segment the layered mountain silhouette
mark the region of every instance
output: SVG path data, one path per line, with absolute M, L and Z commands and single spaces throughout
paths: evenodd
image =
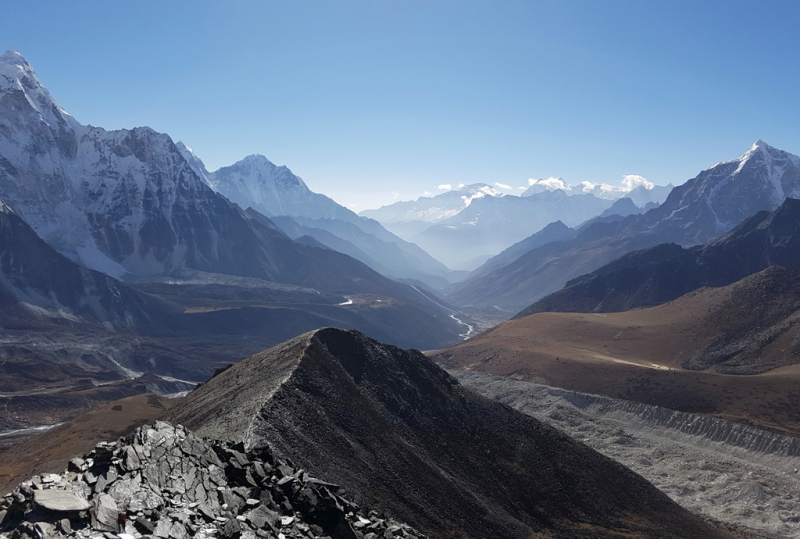
M 510 262 L 481 270 L 455 286 L 446 299 L 455 304 L 494 313 L 498 317 L 520 311 L 537 300 L 560 289 L 570 280 L 595 270 L 630 252 L 664 243 L 674 243 L 685 246 L 702 244 L 727 232 L 744 219 L 764 210 L 773 212 L 787 197 L 800 195 L 800 158 L 772 147 L 759 140 L 746 153 L 736 160 L 718 164 L 673 190 L 662 205 L 642 215 L 630 215 L 621 219 L 594 222 L 585 227 L 570 241 L 548 244 L 526 252 Z
M 541 192 L 527 197 L 488 195 L 472 199 L 468 206 L 455 215 L 432 225 L 410 239 L 429 252 L 437 253 L 438 258 L 453 268 L 471 270 L 485 262 L 490 256 L 540 230 L 549 223 L 560 220 L 569 226 L 576 226 L 590 218 L 598 215 L 612 205 L 612 201 L 598 198 L 592 195 L 567 195 L 563 190 Z
M 505 264 L 512 262 L 522 255 L 532 250 L 547 244 L 555 242 L 566 241 L 573 239 L 579 233 L 574 229 L 569 227 L 560 221 L 556 221 L 547 225 L 543 229 L 519 242 L 514 244 L 488 260 L 476 270 L 470 274 L 470 278 L 479 275 L 485 271 L 490 271 Z
M 664 200 L 673 186 L 656 186 L 640 177 L 630 176 L 620 186 L 602 185 L 586 182 L 572 187 L 559 177 L 536 181 L 519 196 L 506 195 L 503 190 L 486 184 L 463 185 L 435 196 L 421 197 L 415 201 L 402 201 L 374 210 L 361 211 L 360 215 L 377 219 L 389 229 L 404 238 L 417 243 L 452 267 L 469 270 L 481 265 L 490 257 L 530 235 L 536 233 L 549 223 L 560 220 L 573 228 L 615 206 L 615 214 L 642 213 L 642 208 L 650 209 Z
M 168 412 L 165 419 L 185 425 L 202 436 L 243 442 L 246 449 L 269 445 L 280 458 L 290 457 L 294 464 L 338 483 L 359 502 L 387 511 L 435 537 L 515 538 L 543 535 L 554 537 L 616 537 L 627 534 L 643 537 L 717 537 L 717 531 L 682 509 L 632 472 L 539 422 L 460 387 L 456 381 L 418 352 L 402 350 L 376 342 L 356 332 L 324 329 L 304 335 L 238 363 L 198 388 Z
M 260 214 L 270 217 L 285 232 L 294 239 L 304 235 L 312 237 L 329 248 L 346 253 L 385 275 L 393 277 L 417 279 L 437 288 L 445 286 L 459 277 L 416 245 L 400 239 L 374 220 L 361 217 L 324 195 L 311 191 L 301 179 L 284 166 L 277 166 L 261 155 L 250 155 L 232 165 L 209 173 L 198 156 L 179 141 L 178 148 L 196 173 L 211 188 L 245 209 L 251 208 Z
M 800 268 L 800 200 L 788 198 L 773 212 L 762 211 L 747 219 L 724 236 L 702 246 L 687 248 L 674 244 L 665 244 L 628 254 L 593 272 L 569 282 L 564 288 L 538 301 L 519 313 L 517 317 L 543 311 L 612 312 L 661 304 L 704 286 L 724 286 L 776 264 L 790 268 Z

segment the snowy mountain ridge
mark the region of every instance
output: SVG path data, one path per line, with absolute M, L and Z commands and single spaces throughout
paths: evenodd
M 33 69 L 18 52 L 7 52 L 0 57 L 0 196 L 48 243 L 74 261 L 117 278 L 129 273 L 136 275 L 174 274 L 188 268 L 211 272 L 228 263 L 227 246 L 220 246 L 219 237 L 229 226 L 243 227 L 244 215 L 236 215 L 237 209 L 210 189 L 192 168 L 168 135 L 143 127 L 113 131 L 81 124 L 61 108 L 39 81 Z M 270 233 L 285 237 L 276 229 Z
M 299 261 L 304 255 L 291 245 L 293 241 L 269 219 L 257 219 L 242 210 L 250 207 L 267 216 L 290 215 L 317 221 L 305 225 L 322 229 L 330 225 L 324 220 L 337 220 L 356 224 L 365 234 L 370 259 L 383 258 L 381 266 L 397 268 L 396 277 L 422 279 L 432 274 L 437 282 L 451 277 L 448 269 L 421 249 L 392 235 L 375 221 L 361 217 L 310 189 L 285 166 L 276 166 L 263 156 L 253 155 L 210 174 L 199 158 L 185 145 L 147 127 L 111 131 L 81 124 L 63 110 L 39 81 L 33 69 L 17 52 L 3 54 L 0 64 L 0 195 L 46 242 L 73 261 L 116 278 L 147 279 L 166 276 L 189 278 L 195 272 L 232 274 L 269 280 L 300 278 L 286 265 L 288 260 Z
M 726 232 L 745 219 L 762 210 L 774 211 L 787 197 L 800 198 L 800 157 L 773 147 L 759 139 L 746 152 L 736 159 L 719 163 L 701 172 L 697 177 L 674 189 L 663 205 L 654 212 L 650 220 L 657 219 L 660 227 L 689 222 L 704 223 L 700 230 L 708 231 L 701 236 L 690 238 L 689 243 L 702 243 Z
M 311 191 L 300 177 L 294 174 L 288 167 L 276 165 L 262 155 L 254 154 L 246 157 L 229 166 L 223 167 L 211 173 L 202 168 L 200 175 L 212 189 L 239 205 L 244 209 L 250 207 L 269 217 L 286 215 L 318 219 L 323 218 L 341 219 L 350 222 L 361 221 L 354 213 L 338 204 L 327 196 Z M 201 161 L 194 155 L 194 162 Z
M 400 201 L 377 209 L 361 211 L 359 215 L 373 218 L 386 225 L 400 223 L 421 222 L 435 224 L 453 218 L 471 205 L 473 201 L 487 197 L 499 198 L 516 197 L 485 183 L 479 183 L 468 185 L 461 185 L 457 188 L 435 196 L 424 196 L 412 201 Z M 591 195 L 600 199 L 612 201 L 626 197 L 631 198 L 637 206 L 641 208 L 652 202 L 659 204 L 663 202 L 673 187 L 657 185 L 640 176 L 628 175 L 623 177 L 619 186 L 600 184 L 584 181 L 577 185 L 570 185 L 563 178 L 529 179 L 527 188 L 518 198 L 527 198 L 541 193 L 559 191 L 571 196 L 582 195 Z
M 561 177 L 551 177 L 544 179 L 535 179 L 531 178 L 527 181 L 530 187 L 519 196 L 525 197 L 547 191 L 562 190 L 568 195 L 589 194 L 607 200 L 615 200 L 626 197 L 631 198 L 640 208 L 652 201 L 658 204 L 663 202 L 673 187 L 671 184 L 664 186 L 658 185 L 639 175 L 624 175 L 620 181 L 619 185 L 613 185 L 606 183 L 598 183 L 587 181 L 583 181 L 576 185 L 569 184 Z
M 409 278 L 424 281 L 428 286 L 439 287 L 446 281 L 456 278 L 451 271 L 420 248 L 394 235 L 376 221 L 356 214 L 323 194 L 311 191 L 302 179 L 285 166 L 275 165 L 262 155 L 250 155 L 232 165 L 208 173 L 202 161 L 190 148 L 179 142 L 177 148 L 202 180 L 215 191 L 245 209 L 250 208 L 273 219 L 294 240 L 306 234 L 329 248 L 347 253 L 380 273 L 395 278 Z
M 434 196 L 423 196 L 414 201 L 401 201 L 373 210 L 364 210 L 358 215 L 375 219 L 380 222 L 386 224 L 417 221 L 428 223 L 437 223 L 453 217 L 469 206 L 473 201 L 487 196 L 498 197 L 505 196 L 501 191 L 487 184 L 481 183 L 466 185 L 460 185 L 456 188 Z
M 720 165 L 727 165 L 736 164 L 736 168 L 733 173 L 715 186 L 713 194 L 727 183 L 734 181 L 734 177 L 742 172 L 750 160 L 763 160 L 767 171 L 768 183 L 772 188 L 770 193 L 775 204 L 779 205 L 788 197 L 796 198 L 800 192 L 800 187 L 796 183 L 784 182 L 785 177 L 787 172 L 794 172 L 800 168 L 800 157 L 776 148 L 759 139 L 739 158 L 728 162 L 715 165 L 712 169 Z

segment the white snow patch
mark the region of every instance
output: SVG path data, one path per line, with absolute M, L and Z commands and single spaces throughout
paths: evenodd
M 39 426 L 27 428 L 19 429 L 13 429 L 2 432 L 0 432 L 0 437 L 12 436 L 17 435 L 37 433 L 49 430 L 56 427 L 64 423 L 55 423 L 57 424 Z
M 106 254 L 102 253 L 96 245 L 92 242 L 89 246 L 85 244 L 77 247 L 76 252 L 81 263 L 86 267 L 106 274 L 116 279 L 119 279 L 129 272 L 123 266 L 110 258 Z
M 42 318 L 59 319 L 59 318 L 68 320 L 72 322 L 80 322 L 79 318 L 73 314 L 62 309 L 48 309 L 28 303 L 22 302 L 19 304 L 33 314 Z

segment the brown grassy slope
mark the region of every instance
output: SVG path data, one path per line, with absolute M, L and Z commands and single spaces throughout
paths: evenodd
M 800 340 L 800 326 L 791 295 L 799 291 L 770 292 L 783 269 L 770 269 L 726 287 L 698 290 L 667 304 L 652 308 L 618 313 L 597 314 L 579 313 L 540 313 L 507 322 L 454 347 L 433 354 L 432 359 L 449 367 L 460 367 L 541 382 L 558 387 L 669 407 L 677 410 L 707 413 L 795 436 L 800 435 L 800 367 L 797 353 Z M 754 374 L 734 375 L 725 372 L 746 372 Z
M 131 432 L 135 428 L 149 421 L 157 419 L 171 406 L 173 401 L 153 394 L 145 394 L 126 398 L 103 405 L 47 432 L 26 439 L 0 454 L 0 496 L 9 491 L 17 484 L 35 474 L 62 472 L 71 458 L 89 452 L 99 441 L 114 440 Z

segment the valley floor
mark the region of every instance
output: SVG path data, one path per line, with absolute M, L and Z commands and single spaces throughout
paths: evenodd
M 554 426 L 637 472 L 685 508 L 733 527 L 753 530 L 765 537 L 799 537 L 800 527 L 800 439 L 773 433 L 704 415 L 678 412 L 654 406 L 580 393 L 478 372 L 451 370 L 463 385 Z

